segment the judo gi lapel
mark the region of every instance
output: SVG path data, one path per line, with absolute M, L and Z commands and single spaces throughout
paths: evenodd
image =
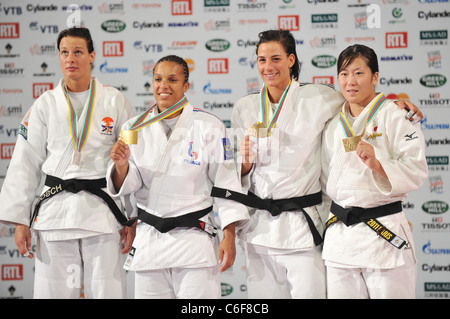
M 176 152 L 177 148 L 176 146 L 183 137 L 178 133 L 182 132 L 186 133 L 189 124 L 192 119 L 193 107 L 189 102 L 184 108 L 170 137 L 168 138 L 166 143 L 161 143 L 162 153 L 157 166 L 156 171 L 163 173 L 167 172 L 168 169 L 171 163 L 171 161 L 179 159 L 178 154 L 173 154 L 174 149 Z M 162 127 L 159 127 L 160 130 L 163 130 Z M 172 158 L 173 155 L 176 155 L 175 158 Z M 162 123 L 157 123 L 160 125 Z
M 61 176 L 69 164 L 70 164 L 73 153 L 76 149 L 76 141 L 74 141 L 73 135 L 71 129 L 72 128 L 73 114 L 71 114 L 71 109 L 68 104 L 64 80 L 62 79 L 55 90 L 55 97 L 57 105 L 57 109 L 60 114 L 63 121 L 68 127 L 68 142 L 66 145 L 65 150 L 56 170 L 56 175 Z M 95 87 L 95 91 L 90 87 L 92 94 L 87 100 L 82 113 L 79 118 L 79 125 L 76 126 L 76 131 L 78 137 L 83 138 L 83 146 L 87 143 L 89 133 L 92 128 L 92 123 L 95 117 L 95 103 L 99 102 L 102 93 L 103 85 L 93 77 L 92 83 Z M 89 120 L 89 125 L 84 125 L 85 120 Z M 90 117 L 86 117 L 87 112 L 91 112 Z M 92 108 L 89 107 L 92 102 Z
M 284 130 L 292 119 L 291 116 L 293 111 L 294 105 L 294 100 L 295 93 L 298 89 L 299 83 L 292 79 L 290 87 L 283 102 L 284 102 L 282 108 L 279 113 L 276 125 L 273 130 L 274 137 L 277 136 L 281 137 Z

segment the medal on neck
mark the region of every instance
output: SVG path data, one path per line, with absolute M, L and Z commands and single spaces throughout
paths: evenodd
M 345 104 L 342 108 L 340 114 L 340 121 L 347 137 L 348 138 L 342 139 L 343 144 L 346 152 L 350 152 L 355 151 L 358 144 L 366 133 L 367 127 L 369 122 L 371 121 L 375 114 L 386 99 L 385 94 L 381 94 L 372 105 L 368 113 L 365 126 L 364 131 L 361 135 L 355 135 L 344 114 L 344 110 Z
M 151 124 L 155 123 L 172 115 L 183 109 L 188 103 L 187 97 L 183 97 L 180 101 L 175 104 L 161 113 L 147 121 L 144 122 L 145 119 L 151 111 L 152 109 L 147 110 L 146 112 L 141 115 L 131 127 L 130 129 L 121 131 L 120 138 L 123 141 L 128 144 L 138 144 L 138 130 Z
M 84 121 L 84 125 L 80 135 L 78 135 L 78 129 L 77 125 L 78 123 L 76 113 L 70 101 L 68 93 L 65 88 L 66 98 L 69 108 L 71 121 L 70 121 L 72 140 L 74 144 L 75 148 L 72 159 L 72 163 L 78 166 L 81 164 L 82 156 L 81 152 L 85 144 L 88 137 L 91 125 L 93 113 L 95 102 L 96 86 L 96 82 L 92 78 L 90 85 L 90 89 L 88 107 Z
M 265 83 L 261 91 L 261 102 L 263 122 L 259 122 L 248 128 L 247 129 L 248 134 L 257 138 L 261 138 L 270 136 L 273 128 L 275 127 L 280 113 L 285 101 L 288 92 L 291 84 L 291 79 L 288 85 L 284 91 L 280 100 L 279 106 L 275 112 L 273 118 L 269 123 L 270 103 L 268 93 Z

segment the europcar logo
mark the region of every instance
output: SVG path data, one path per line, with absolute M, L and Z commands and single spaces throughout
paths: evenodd
M 449 206 L 446 202 L 440 201 L 427 201 L 429 202 L 425 202 L 422 206 L 422 210 L 427 213 L 430 214 L 442 214 L 448 211 L 449 207 Z
M 102 29 L 107 32 L 112 33 L 117 33 L 123 31 L 126 27 L 126 23 L 120 20 L 114 19 L 110 20 L 108 20 L 103 22 L 101 26 Z
M 443 75 L 437 74 L 427 74 L 429 75 L 425 75 L 420 78 L 420 83 L 424 86 L 430 88 L 434 88 L 443 86 L 447 82 L 447 78 Z

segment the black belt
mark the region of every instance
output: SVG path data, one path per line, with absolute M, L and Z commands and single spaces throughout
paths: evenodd
M 402 211 L 402 203 L 398 201 L 393 203 L 371 208 L 351 207 L 346 209 L 333 202 L 330 209 L 331 213 L 335 215 L 326 222 L 324 229 L 324 237 L 326 231 L 330 226 L 338 221 L 342 222 L 347 226 L 349 226 L 360 223 L 364 223 L 381 237 L 386 240 L 391 244 L 399 249 L 408 244 L 407 242 L 395 234 L 380 223 L 377 218 L 394 214 Z
M 284 199 L 272 200 L 274 199 L 262 199 L 256 195 L 250 192 L 246 195 L 241 193 L 221 188 L 213 187 L 211 194 L 212 197 L 224 198 L 236 201 L 250 207 L 269 211 L 272 216 L 277 216 L 283 212 L 290 211 L 301 210 L 306 219 L 313 237 L 315 245 L 319 245 L 324 241 L 311 218 L 303 208 L 318 205 L 322 202 L 322 196 L 320 192 L 299 197 Z
M 104 191 L 101 189 L 106 187 L 106 179 L 103 178 L 91 180 L 85 179 L 73 179 L 63 180 L 53 176 L 47 175 L 45 182 L 45 185 L 51 187 L 40 196 L 36 204 L 30 223 L 30 227 L 35 219 L 37 218 L 40 206 L 44 200 L 46 200 L 63 191 L 68 191 L 72 193 L 77 193 L 82 190 L 86 191 L 103 199 L 120 224 L 125 225 L 128 221 L 116 204 L 114 200 Z
M 213 206 L 208 207 L 208 208 L 182 215 L 181 216 L 164 218 L 153 215 L 139 208 L 138 209 L 138 217 L 131 220 L 133 222 L 139 219 L 148 224 L 156 228 L 160 233 L 165 233 L 171 230 L 179 227 L 196 228 L 200 229 L 208 233 L 212 236 L 216 236 L 217 232 L 217 228 L 211 225 L 200 220 L 199 219 L 210 213 L 212 210 Z

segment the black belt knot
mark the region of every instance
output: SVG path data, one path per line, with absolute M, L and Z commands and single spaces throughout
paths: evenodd
M 312 219 L 304 209 L 304 208 L 318 205 L 322 202 L 322 195 L 320 191 L 316 193 L 306 195 L 298 197 L 283 199 L 262 199 L 256 195 L 250 192 L 248 194 L 244 194 L 226 189 L 220 188 L 214 186 L 211 192 L 211 196 L 221 198 L 233 200 L 249 207 L 250 207 L 262 210 L 266 210 L 274 217 L 279 215 L 283 212 L 296 211 L 300 210 L 306 219 L 314 240 L 316 246 L 320 245 L 323 241 L 323 240 Z
M 41 195 L 36 204 L 30 223 L 30 228 L 38 214 L 40 206 L 44 200 L 46 200 L 54 196 L 63 191 L 68 191 L 72 193 L 78 193 L 83 190 L 102 199 L 108 206 L 116 218 L 118 222 L 127 227 L 127 219 L 123 214 L 115 202 L 102 188 L 105 188 L 107 183 L 105 178 L 93 179 L 94 180 L 84 179 L 72 179 L 64 180 L 54 176 L 46 175 L 45 186 L 51 187 Z

